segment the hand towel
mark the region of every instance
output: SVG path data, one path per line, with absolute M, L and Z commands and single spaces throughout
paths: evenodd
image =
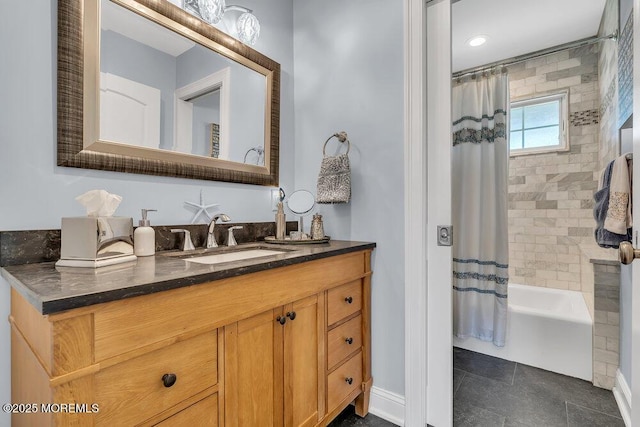
M 317 189 L 316 202 L 320 204 L 348 203 L 351 195 L 350 174 L 350 168 L 349 159 L 347 154 L 343 154 L 336 156 L 324 156 L 322 160 L 321 167 L 317 182 Z
M 604 226 L 605 221 L 609 205 L 609 194 L 611 178 L 614 162 L 615 161 L 611 161 L 602 173 L 599 183 L 599 189 L 594 195 L 595 204 L 594 207 L 594 217 L 596 221 L 595 236 L 595 240 L 600 247 L 607 248 L 618 248 L 621 241 L 631 241 L 631 229 L 627 229 L 624 234 L 619 234 L 608 231 Z
M 604 228 L 612 233 L 621 234 L 626 234 L 628 229 L 632 227 L 631 206 L 631 188 L 630 173 L 626 156 L 623 155 L 614 160 L 611 175 L 609 190 L 609 203 L 604 224 Z

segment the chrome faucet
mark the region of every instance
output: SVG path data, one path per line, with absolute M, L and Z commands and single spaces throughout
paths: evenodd
M 237 242 L 233 233 L 234 230 L 243 228 L 243 226 L 233 226 L 228 228 L 228 240 L 227 245 L 230 246 L 236 246 Z
M 231 220 L 229 216 L 225 214 L 221 214 L 214 216 L 209 225 L 208 231 L 206 248 L 214 248 L 219 246 L 215 238 L 214 231 L 215 225 L 218 219 L 220 219 L 224 222 L 227 222 Z
M 180 233 L 180 232 L 184 233 L 184 238 L 183 247 L 180 249 L 183 251 L 192 250 L 196 249 L 195 248 L 191 239 L 190 231 L 185 229 L 171 229 L 172 234 L 173 233 Z

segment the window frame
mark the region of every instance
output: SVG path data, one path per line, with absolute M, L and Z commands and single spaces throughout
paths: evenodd
M 512 157 L 535 154 L 559 152 L 566 152 L 570 150 L 569 137 L 569 122 L 569 114 L 568 110 L 569 106 L 569 92 L 565 90 L 560 92 L 512 101 L 510 102 L 509 123 L 509 156 Z M 558 145 L 538 147 L 511 149 L 510 145 L 511 133 L 511 110 L 514 108 L 523 107 L 545 103 L 552 101 L 560 101 L 560 136 Z M 523 127 L 523 131 L 527 128 Z

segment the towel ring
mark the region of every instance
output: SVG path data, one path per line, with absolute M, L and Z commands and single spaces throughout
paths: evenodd
M 333 138 L 336 137 L 343 144 L 346 140 L 347 146 L 347 150 L 345 154 L 348 154 L 350 150 L 350 141 L 348 140 L 348 136 L 346 132 L 345 131 L 341 131 L 334 134 L 329 137 L 325 142 L 323 148 L 323 156 L 327 155 L 325 151 L 327 143 Z

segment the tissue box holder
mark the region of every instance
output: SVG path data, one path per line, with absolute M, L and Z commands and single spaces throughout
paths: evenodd
M 134 254 L 133 239 L 133 222 L 131 217 L 70 217 L 62 219 L 61 244 L 61 258 L 55 266 L 76 267 L 90 267 L 94 268 L 137 260 Z

